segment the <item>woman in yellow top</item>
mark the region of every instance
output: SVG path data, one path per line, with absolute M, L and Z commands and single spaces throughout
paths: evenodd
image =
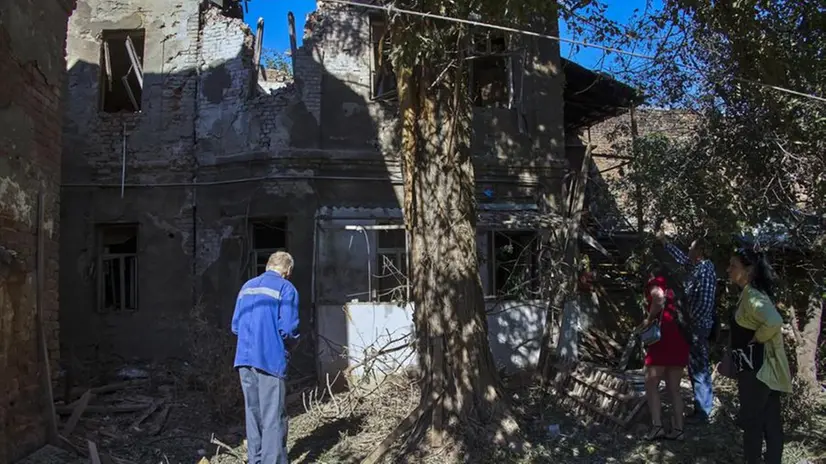
M 764 437 L 766 445 L 765 464 L 781 464 L 783 448 L 783 433 L 780 394 L 792 392 L 791 376 L 781 331 L 783 320 L 772 301 L 776 276 L 764 255 L 751 250 L 741 248 L 731 257 L 728 271 L 729 279 L 743 289 L 731 327 L 731 353 L 738 383 L 740 405 L 739 422 L 743 431 L 744 455 L 748 464 L 763 462 L 761 458 Z

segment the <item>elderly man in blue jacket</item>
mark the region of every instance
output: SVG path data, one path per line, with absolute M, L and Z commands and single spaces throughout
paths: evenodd
M 237 335 L 237 346 L 234 367 L 239 370 L 241 384 L 245 400 L 245 409 L 249 464 L 288 464 L 286 444 L 288 429 L 285 400 L 287 366 L 289 356 L 286 346 L 287 341 L 297 339 L 299 322 L 298 293 L 289 280 L 294 264 L 293 257 L 288 253 L 279 251 L 270 256 L 264 273 L 246 282 L 239 292 L 232 321 L 232 332 Z

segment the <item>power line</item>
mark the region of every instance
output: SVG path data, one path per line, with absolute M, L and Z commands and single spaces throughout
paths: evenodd
M 435 14 L 397 8 L 391 5 L 382 6 L 382 5 L 365 4 L 347 0 L 322 0 L 351 6 L 386 11 L 388 15 L 394 12 L 411 15 L 482 27 L 525 35 L 578 45 L 645 59 L 653 59 L 654 56 L 646 55 L 596 44 L 539 33 L 531 31 L 513 28 L 477 21 L 458 18 Z
M 734 79 L 740 81 L 773 89 L 778 91 L 787 93 L 799 96 L 813 99 L 818 100 L 822 102 L 826 102 L 826 98 L 818 96 L 813 94 L 809 94 L 785 88 L 768 84 L 763 83 L 735 77 Z
M 648 60 L 657 60 L 656 56 L 637 53 L 582 41 L 555 36 L 483 22 L 452 17 L 436 14 L 398 8 L 391 5 L 377 5 L 360 3 L 348 0 L 322 0 L 328 2 L 341 4 L 350 6 L 384 11 L 389 15 L 394 12 L 427 18 L 436 19 L 508 32 L 583 46 Z M 815 95 L 755 81 L 735 77 L 736 80 L 773 89 L 782 92 L 806 98 L 817 100 L 826 103 L 826 98 Z

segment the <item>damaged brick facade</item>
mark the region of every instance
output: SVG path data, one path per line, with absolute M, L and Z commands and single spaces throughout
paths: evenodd
M 227 326 L 239 286 L 256 267 L 254 250 L 285 245 L 297 259 L 293 279 L 301 295 L 301 329 L 311 344 L 316 324 L 314 292 L 322 278 L 330 288 L 346 276 L 347 266 L 315 273 L 317 213 L 324 208 L 350 208 L 355 211 L 400 209 L 401 175 L 398 156 L 396 110 L 393 102 L 374 99 L 370 16 L 354 9 L 325 6 L 310 17 L 302 46 L 294 55 L 294 81 L 272 83 L 253 63 L 254 37 L 247 25 L 208 2 L 151 0 L 80 0 L 69 25 L 69 78 L 64 157 L 62 261 L 66 267 L 61 275 L 63 346 L 79 358 L 90 359 L 100 352 L 126 359 L 187 357 L 186 334 L 190 308 L 201 304 L 221 326 Z M 492 191 L 498 201 L 532 201 L 558 189 L 565 159 L 558 43 L 531 43 L 537 53 L 511 64 L 516 80 L 512 107 L 476 108 L 474 120 L 474 150 L 480 190 Z M 114 31 L 133 35 L 142 46 L 143 83 L 138 113 L 133 107 L 117 113 L 102 111 L 109 73 L 103 43 L 108 40 L 110 56 L 125 47 Z M 315 370 L 312 358 L 294 362 L 306 373 Z M 257 226 L 285 230 L 258 238 Z
M 44 277 L 42 301 L 43 329 L 53 376 L 59 353 L 58 307 L 59 195 L 61 176 L 61 93 L 65 76 L 65 56 L 66 24 L 73 5 L 70 0 L 4 0 L 0 5 L 0 142 L 0 463 L 13 462 L 44 445 L 46 441 L 48 418 L 47 414 L 45 365 L 39 344 L 37 316 L 37 271 L 38 197 L 42 190 L 45 199 L 42 228 L 44 247 Z
M 629 162 L 633 154 L 631 150 L 631 112 L 602 121 L 590 128 L 590 138 L 593 149 L 592 184 L 589 188 L 590 214 L 604 231 L 633 230 L 636 226 L 636 201 L 618 188 L 616 184 L 624 173 L 630 169 Z M 634 115 L 638 137 L 663 136 L 673 141 L 684 142 L 690 141 L 697 133 L 696 129 L 699 123 L 699 115 L 690 111 L 649 108 L 636 110 Z M 580 138 L 585 144 L 588 134 L 583 134 Z

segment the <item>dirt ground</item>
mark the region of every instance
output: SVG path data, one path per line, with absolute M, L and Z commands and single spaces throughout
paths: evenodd
M 215 419 L 205 392 L 194 389 L 171 370 L 152 373 L 151 381 L 135 381 L 125 388 L 95 396 L 89 404 L 98 408 L 82 416 L 69 438 L 80 448 L 87 449 L 87 440 L 92 440 L 101 452 L 111 456 L 113 464 L 140 463 L 232 464 L 245 461 L 243 413 L 222 422 Z M 711 424 L 704 427 L 688 427 L 686 441 L 649 443 L 641 439 L 647 430 L 641 422 L 628 430 L 614 431 L 602 425 L 587 424 L 556 405 L 553 397 L 544 396 L 536 389 L 522 387 L 509 391 L 522 433 L 531 448 L 516 453 L 485 449 L 486 443 L 478 444 L 478 451 L 490 458 L 475 462 L 508 463 L 694 463 L 741 462 L 741 435 L 734 423 L 736 405 L 734 385 L 723 380 L 717 382 L 716 390 L 720 405 Z M 418 390 L 409 378 L 393 377 L 357 395 L 336 395 L 336 401 L 309 401 L 309 395 L 297 400 L 290 409 L 289 455 L 291 463 L 343 464 L 360 462 L 418 403 Z M 818 412 L 810 425 L 788 431 L 783 464 L 826 463 L 826 399 L 821 399 Z M 431 452 L 429 459 L 413 459 L 390 455 L 385 462 L 433 462 L 449 464 L 443 453 Z M 161 403 L 153 413 L 139 421 L 154 402 Z M 552 424 L 558 425 L 560 434 L 552 436 L 548 430 Z M 69 418 L 64 413 L 61 428 Z M 117 408 L 134 411 L 116 413 Z M 100 409 L 105 407 L 116 408 L 110 411 Z

